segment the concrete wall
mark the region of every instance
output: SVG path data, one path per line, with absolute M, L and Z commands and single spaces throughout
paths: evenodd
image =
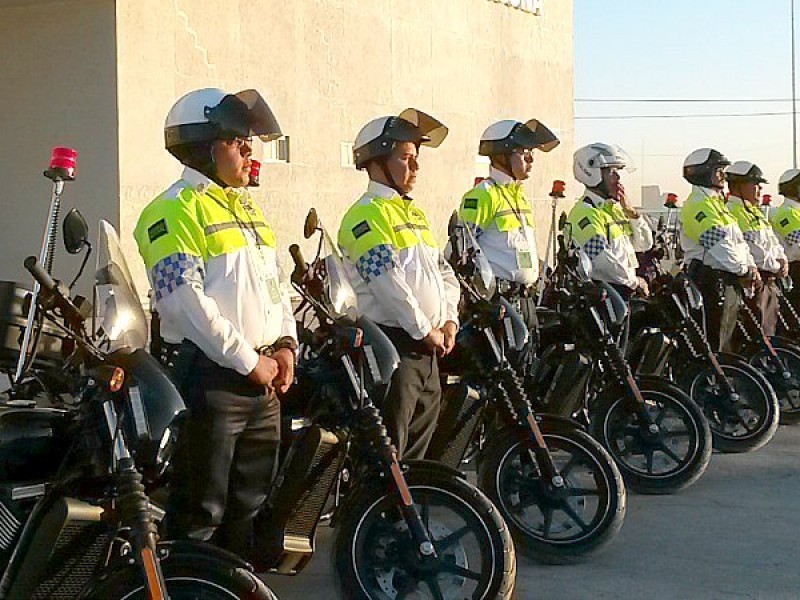
M 58 2 L 37 0 L 3 0 L 0 5 L 0 153 L 2 184 L 0 188 L 0 278 L 29 282 L 31 277 L 21 267 L 26 255 L 38 255 L 50 201 L 51 183 L 41 175 L 48 164 L 51 148 L 59 144 L 78 149 L 78 173 L 76 182 L 67 184 L 64 196 L 64 213 L 72 206 L 78 206 L 90 223 L 92 238 L 96 238 L 96 223 L 100 217 L 118 222 L 117 116 L 115 19 L 114 0 L 79 0 Z M 71 279 L 77 268 L 77 260 L 67 255 L 59 245 L 54 271 L 60 278 Z
M 180 167 L 163 149 L 162 125 L 165 115 L 177 97 L 197 87 L 217 86 L 234 91 L 254 86 L 266 97 L 291 141 L 291 164 L 264 164 L 261 177 L 262 187 L 255 193 L 276 229 L 282 250 L 301 237 L 302 221 L 308 209 L 314 205 L 329 228 L 336 230 L 342 212 L 360 195 L 366 184 L 365 174 L 339 165 L 341 144 L 353 140 L 360 126 L 370 119 L 413 106 L 437 116 L 449 126 L 452 134 L 439 150 L 421 150 L 421 171 L 414 195 L 443 237 L 447 218 L 474 179 L 478 136 L 489 123 L 502 118 L 538 118 L 559 132 L 563 144 L 548 155 L 539 155 L 528 191 L 539 205 L 539 243 L 544 247 L 549 220 L 547 196 L 552 178 L 570 180 L 573 130 L 572 0 L 547 1 L 540 17 L 488 0 L 117 0 L 120 191 L 120 224 L 124 244 L 135 255 L 131 233 L 140 209 L 179 175 Z M 142 282 L 143 274 L 137 259 L 135 269 Z M 579 192 L 569 187 L 568 197 Z

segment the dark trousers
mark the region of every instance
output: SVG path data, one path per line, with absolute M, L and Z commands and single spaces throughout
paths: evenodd
M 507 350 L 507 357 L 510 363 L 524 375 L 529 375 L 532 370 L 538 346 L 539 331 L 538 333 L 539 324 L 536 309 L 536 298 L 532 295 L 507 295 L 506 298 L 519 313 L 528 328 L 529 336 L 528 341 L 521 351 L 517 351 L 510 349 Z
M 787 294 L 787 298 L 791 303 L 795 310 L 800 313 L 800 261 L 791 261 L 789 264 L 789 275 L 792 281 L 792 290 Z
M 703 297 L 706 323 L 706 335 L 712 348 L 716 352 L 734 352 L 734 335 L 741 305 L 743 301 L 743 293 L 735 275 L 718 271 L 704 266 L 697 266 L 693 260 L 689 270 L 689 276 L 698 287 Z
M 274 393 L 268 395 L 264 387 L 256 385 L 235 371 L 220 367 L 202 355 L 194 362 L 190 381 L 183 387 L 189 413 L 181 429 L 175 460 L 175 471 L 167 514 L 168 536 L 210 541 L 237 554 L 247 556 L 251 544 L 253 519 L 263 502 L 276 473 L 280 435 L 280 405 Z
M 414 340 L 402 330 L 386 327 L 382 327 L 396 347 L 400 356 L 399 366 L 393 375 L 387 393 L 380 406 L 385 426 L 392 441 L 397 449 L 399 458 L 410 459 L 423 459 L 425 455 L 436 428 L 441 406 L 441 386 L 437 359 L 431 351 L 424 348 L 422 342 Z

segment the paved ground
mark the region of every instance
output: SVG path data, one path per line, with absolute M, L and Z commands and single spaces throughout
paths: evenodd
M 792 428 L 782 427 L 769 445 L 757 452 L 744 455 L 714 455 L 706 475 L 691 488 L 676 496 L 629 496 L 626 522 L 619 536 L 603 552 L 576 566 L 542 566 L 520 558 L 516 599 L 600 599 L 621 598 L 644 599 L 800 599 L 800 426 Z M 266 579 L 282 600 L 335 598 L 329 556 L 331 529 L 324 528 L 318 540 L 318 552 L 308 570 L 295 578 L 271 577 Z

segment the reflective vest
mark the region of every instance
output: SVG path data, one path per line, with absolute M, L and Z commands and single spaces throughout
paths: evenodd
M 781 206 L 773 210 L 770 217 L 770 221 L 773 227 L 780 239 L 790 261 L 800 261 L 800 202 L 795 201 L 787 198 Z
M 511 281 L 528 285 L 536 283 L 539 273 L 538 255 L 536 246 L 532 208 L 520 184 L 515 182 L 502 184 L 487 178 L 463 196 L 459 210 L 459 215 L 463 221 L 474 225 L 477 239 L 484 254 L 491 265 L 497 277 Z

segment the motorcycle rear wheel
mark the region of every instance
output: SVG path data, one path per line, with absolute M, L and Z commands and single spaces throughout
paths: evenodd
M 417 552 L 399 508 L 399 499 L 394 491 L 381 487 L 366 485 L 357 490 L 354 497 L 339 511 L 333 555 L 336 575 L 343 597 L 362 600 L 388 600 L 410 594 L 415 598 L 476 599 L 511 599 L 516 575 L 516 558 L 512 539 L 502 517 L 482 492 L 458 476 L 412 468 L 405 475 L 414 503 L 418 506 L 425 526 L 434 543 L 436 558 L 426 564 L 419 560 Z
M 658 430 L 651 434 L 644 431 L 639 422 L 638 407 L 622 394 L 603 397 L 591 416 L 592 435 L 610 452 L 629 488 L 641 494 L 671 494 L 686 488 L 699 479 L 708 467 L 712 449 L 711 433 L 707 422 L 699 407 L 679 388 L 660 378 L 649 377 L 640 379 L 639 388 L 644 399 L 646 408 Z
M 565 564 L 577 562 L 603 547 L 614 538 L 622 526 L 626 510 L 626 490 L 621 474 L 607 451 L 583 431 L 561 427 L 551 431 L 544 425 L 542 431 L 551 456 L 565 484 L 563 488 L 555 488 L 543 478 L 532 452 L 529 431 L 522 435 L 517 427 L 504 428 L 492 435 L 479 464 L 478 478 L 479 486 L 498 508 L 508 525 L 518 550 L 527 557 L 550 564 Z

